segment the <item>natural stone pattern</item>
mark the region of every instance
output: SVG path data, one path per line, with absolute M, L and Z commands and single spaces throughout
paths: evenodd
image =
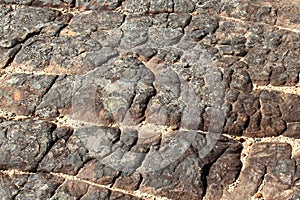
M 237 144 L 234 145 L 230 146 L 229 146 L 221 156 L 211 165 L 207 179 L 207 186 L 205 198 L 210 199 L 221 199 L 222 196 L 227 188 L 228 185 L 236 180 L 239 175 L 242 163 L 240 161 L 240 154 L 238 153 L 241 148 L 241 146 Z
M 4 48 L 0 47 L 1 56 L 0 57 L 0 68 L 4 68 L 7 67 L 7 66 L 12 60 L 16 54 L 19 50 L 21 46 L 20 45 L 16 45 L 16 46 L 10 49 L 6 48 Z
M 45 76 L 40 74 L 39 76 L 24 74 L 18 73 L 20 74 L 15 74 L 6 76 L 1 78 L 0 91 L 1 107 L 6 111 L 14 113 L 20 115 L 32 115 L 35 109 L 38 105 L 43 96 L 49 89 L 55 81 L 58 76 L 50 75 Z
M 297 142 L 300 136 L 299 99 L 300 47 L 299 27 L 300 1 L 242 0 L 234 1 L 220 0 L 191 1 L 179 0 L 77 0 L 0 0 L 0 197 L 5 199 L 159 199 L 163 197 L 170 199 L 248 199 L 262 198 L 267 200 L 280 199 L 299 199 L 299 174 L 300 155 Z M 283 88 L 293 89 L 292 94 Z
M 22 69 L 29 71 L 40 70 L 53 73 L 69 74 L 74 73 L 83 73 L 94 68 L 97 61 L 92 60 L 92 56 L 100 56 L 102 52 L 101 50 L 101 45 L 94 41 L 89 40 L 89 36 L 69 37 L 68 36 L 57 38 L 49 37 L 45 37 L 36 37 L 32 38 L 26 42 L 24 46 L 16 56 L 16 59 L 12 66 L 16 66 L 20 65 Z M 91 51 L 94 53 L 87 53 Z
M 222 190 L 217 190 L 211 191 L 210 188 L 206 189 L 206 185 L 210 185 L 214 188 L 216 184 L 221 189 L 226 185 L 232 183 L 241 167 L 241 164 L 238 158 L 241 148 L 240 144 L 235 143 L 229 140 L 220 140 L 212 151 L 204 159 L 200 159 L 197 155 L 197 151 L 201 152 L 201 143 L 204 138 L 200 135 L 197 135 L 190 150 L 189 148 L 182 157 L 175 162 L 165 168 L 154 172 L 146 173 L 141 184 L 140 190 L 168 197 L 172 199 L 179 199 L 183 196 L 193 199 L 202 198 L 208 191 L 208 196 L 215 192 L 215 194 L 222 195 Z M 230 176 L 224 176 L 222 170 L 216 170 L 217 167 L 223 168 L 223 167 L 231 170 Z M 226 157 L 230 157 L 234 158 L 235 162 L 231 162 L 232 166 L 226 165 L 223 159 Z M 213 177 L 222 177 L 225 179 L 216 179 Z M 210 182 L 213 178 L 214 183 Z M 202 177 L 200 181 L 198 177 Z
M 28 5 L 34 0 L 1 0 L 0 3 L 3 4 L 19 4 L 24 5 Z
M 124 194 L 117 192 L 112 192 L 111 196 L 110 194 L 110 199 L 118 199 L 133 200 L 139 200 L 142 199 L 134 196 Z
M 77 79 L 75 88 L 76 92 L 73 98 L 73 113 L 75 118 L 84 121 L 107 125 L 114 123 L 119 123 L 123 122 L 128 125 L 132 125 L 140 123 L 144 118 L 144 113 L 149 100 L 154 94 L 154 89 L 152 84 L 154 80 L 153 73 L 145 67 L 143 63 L 136 59 L 128 57 L 126 58 L 117 60 L 110 65 L 106 65 L 88 74 L 81 79 Z
M 282 37 L 288 33 L 281 30 L 267 30 L 258 32 L 254 29 L 251 30 L 255 30 L 255 32 L 251 31 L 249 43 L 255 44 L 260 43 L 263 48 L 259 50 L 256 44 L 255 47 L 249 46 L 250 48 L 249 52 L 246 56 L 249 66 L 250 73 L 253 78 L 253 82 L 260 85 L 264 85 L 271 84 L 276 86 L 285 85 L 295 85 L 299 81 L 298 79 L 299 69 L 296 67 L 299 63 L 299 52 L 295 50 L 299 44 L 295 43 L 294 40 L 299 40 L 299 36 L 290 33 L 288 37 Z M 287 53 L 286 47 L 292 50 Z M 261 70 L 264 72 L 261 73 L 257 70 Z
M 64 179 L 59 177 L 53 176 L 49 174 L 33 174 L 28 177 L 26 182 L 19 193 L 15 196 L 15 199 L 28 199 L 32 200 L 37 199 L 49 199 L 53 196 L 52 195 L 61 184 L 63 183 Z
M 99 34 L 97 32 L 103 30 L 110 30 L 116 28 L 117 28 L 123 23 L 125 15 L 118 13 L 110 11 L 91 11 L 89 12 L 84 12 L 79 14 L 75 16 L 69 26 L 64 30 L 63 30 L 62 34 L 71 35 L 81 35 L 85 33 L 90 34 L 94 32 L 96 32 L 95 34 Z
M 113 10 L 120 6 L 122 1 L 120 0 L 95 0 L 97 1 L 91 0 L 77 0 L 75 6 L 81 10 Z
M 63 75 L 65 76 L 59 76 L 56 80 L 55 82 L 49 90 L 43 97 L 40 103 L 36 108 L 35 113 L 35 115 L 41 118 L 47 119 L 51 119 L 59 116 L 60 114 L 63 115 L 71 114 L 72 106 L 72 99 L 74 91 L 75 77 L 73 76 L 67 76 Z
M 0 3 L 1 4 L 11 4 L 24 5 L 28 5 L 38 7 L 42 7 L 47 6 L 57 8 L 62 8 L 67 7 L 69 8 L 74 6 L 74 2 L 70 0 L 1 0 Z
M 247 162 L 239 177 L 239 181 L 238 185 L 234 189 L 231 194 L 227 192 L 223 197 L 223 199 L 239 199 L 244 198 L 248 199 L 255 194 L 258 190 L 260 185 L 263 184 L 262 190 L 260 192 L 265 199 L 276 199 L 280 198 L 287 199 L 297 199 L 299 195 L 299 189 L 295 184 L 294 186 L 295 180 L 299 180 L 299 174 L 296 174 L 297 167 L 295 161 L 291 156 L 291 147 L 289 144 L 277 143 L 259 143 L 252 146 Z
M 26 41 L 23 47 L 17 55 L 15 61 L 11 64 L 14 66 L 19 66 L 23 69 L 29 71 L 34 71 L 34 70 L 50 72 L 51 73 L 56 73 L 77 74 L 84 73 L 102 65 L 112 58 L 117 56 L 118 54 L 115 50 L 110 47 L 103 47 L 98 39 L 104 34 L 103 29 L 105 30 L 120 26 L 123 21 L 122 15 L 116 13 L 104 11 L 106 12 L 84 14 L 76 16 L 68 28 L 63 30 L 60 34 L 61 37 L 53 37 L 53 35 L 46 32 L 47 37 L 43 34 L 40 36 L 33 37 Z M 101 31 L 98 33 L 97 29 Z M 95 32 L 98 34 L 91 34 Z
M 55 143 L 48 154 L 44 158 L 41 162 L 38 168 L 39 171 L 54 172 L 64 173 L 73 175 L 77 173 L 79 169 L 83 167 L 90 159 L 96 156 L 104 157 L 112 151 L 110 146 L 114 141 L 118 139 L 120 132 L 116 129 L 112 129 L 105 127 L 86 127 L 78 130 L 68 138 L 62 138 Z
M 0 42 L 0 46 L 6 48 L 10 48 L 21 42 L 25 41 L 29 37 L 40 32 L 48 23 L 54 20 L 59 14 L 59 12 L 43 8 L 30 8 L 24 7 L 26 8 L 21 8 L 11 12 L 4 16 L 1 20 L 1 24 L 0 35 L 1 39 Z
M 95 199 L 109 199 L 111 196 L 111 192 L 109 190 L 98 188 L 93 186 L 89 186 L 87 191 L 86 192 L 86 193 L 80 198 L 84 200 Z M 58 199 L 60 197 L 59 194 L 61 193 L 57 193 L 58 195 L 57 194 Z M 77 185 L 81 184 L 77 182 L 78 183 L 74 183 Z M 71 189 L 70 194 L 72 194 L 72 190 Z M 125 194 L 124 196 L 126 196 Z
M 57 8 L 65 8 L 65 7 L 69 8 L 74 6 L 74 1 L 70 0 L 32 0 L 31 5 L 31 6 L 42 7 L 47 6 Z
M 188 12 L 165 14 L 153 11 L 156 14 L 137 17 L 131 15 L 125 19 L 124 14 L 108 11 L 95 11 L 85 12 L 75 15 L 67 27 L 61 31 L 59 23 L 55 25 L 52 34 L 49 28 L 43 28 L 40 34 L 26 39 L 22 48 L 16 45 L 13 49 L 3 48 L 3 67 L 10 65 L 28 71 L 41 71 L 49 73 L 70 74 L 83 74 L 95 69 L 101 73 L 98 69 L 117 65 L 121 57 L 132 57 L 146 63 L 145 67 L 152 71 L 155 78 L 155 91 L 151 85 L 141 88 L 143 93 L 136 97 L 137 102 L 131 102 L 133 97 L 129 95 L 124 102 L 123 109 L 114 114 L 100 102 L 99 113 L 93 114 L 100 117 L 99 123 L 105 125 L 126 119 L 136 124 L 142 121 L 175 127 L 183 126 L 181 121 L 187 102 L 177 101 L 185 95 L 177 92 L 184 86 L 184 82 L 189 80 L 195 91 L 199 105 L 196 109 L 200 114 L 197 127 L 206 131 L 210 125 L 208 107 L 213 106 L 208 103 L 209 99 L 202 98 L 212 83 L 205 82 L 205 78 L 210 72 L 201 72 L 193 66 L 191 60 L 186 64 L 192 66 L 186 69 L 182 63 L 186 61 L 184 54 L 195 49 L 185 49 L 184 44 L 189 42 L 191 47 L 195 41 L 213 59 L 217 59 L 215 64 L 222 72 L 218 72 L 223 79 L 219 80 L 228 88 L 226 92 L 227 117 L 224 131 L 230 134 L 253 136 L 274 136 L 283 134 L 287 129 L 287 123 L 291 123 L 287 116 L 278 116 L 266 114 L 269 105 L 273 104 L 274 98 L 264 104 L 263 95 L 253 91 L 253 83 L 260 85 L 297 85 L 299 71 L 297 67 L 299 62 L 297 35 L 281 29 L 263 24 L 248 24 L 241 21 L 227 21 L 217 15 L 206 15 L 204 10 L 198 9 L 199 15 L 189 15 Z M 41 105 L 37 106 L 37 110 L 31 111 L 44 118 L 51 118 L 56 117 L 60 114 L 71 114 L 74 95 L 71 91 L 81 86 L 72 87 L 71 79 L 76 82 L 80 77 L 75 78 L 71 76 L 65 79 L 63 75 L 44 98 Z M 146 13 L 153 8 L 154 3 L 144 0 Z M 60 20 L 62 24 L 68 23 L 67 15 L 61 18 L 54 13 L 54 17 Z M 134 10 L 135 4 L 129 1 L 122 5 L 126 8 Z M 129 106 L 133 106 L 129 113 L 135 116 L 124 117 L 126 110 Z M 172 10 L 181 3 L 172 2 Z M 167 8 L 168 2 L 161 2 L 163 8 Z M 227 12 L 228 17 L 237 17 L 233 13 Z M 111 99 L 100 95 L 104 102 Z M 54 94 L 57 90 L 60 95 L 56 99 Z M 45 27 L 54 27 L 50 23 L 46 23 Z M 37 9 L 29 7 L 26 12 Z M 25 12 L 21 9 L 12 12 Z M 139 108 L 130 104 L 139 104 Z M 87 115 L 81 117 L 90 120 Z M 267 17 L 265 23 L 270 24 Z M 285 98 L 280 104 L 287 102 Z M 96 107 L 85 109 L 90 111 Z M 286 112 L 293 116 L 293 112 Z M 177 47 L 171 50 L 170 46 Z M 2 12 L 8 16 L 7 11 Z M 113 81 L 107 77 L 107 81 Z M 119 99 L 119 103 L 124 100 Z
M 54 141 L 53 132 L 55 129 L 55 125 L 51 123 L 47 122 L 34 121 L 30 120 L 23 121 L 4 121 L 0 124 L 1 128 L 1 152 L 0 150 L 1 159 L 0 168 L 3 169 L 35 170 L 37 166 L 52 145 Z
M 196 140 L 192 143 L 193 147 L 189 148 L 179 143 L 179 141 L 176 135 L 171 135 L 161 141 L 160 149 L 168 148 L 168 143 L 172 141 L 178 143 L 179 149 L 174 149 L 174 153 L 180 155 L 172 162 L 164 162 L 160 159 L 170 156 L 167 152 L 152 149 L 145 151 L 141 148 L 139 142 L 136 142 L 142 133 L 132 137 L 132 139 L 128 138 L 128 132 L 124 132 L 120 133 L 119 129 L 100 127 L 88 127 L 79 129 L 71 137 L 66 140 L 62 139 L 56 143 L 45 157 L 39 166 L 38 171 L 47 172 L 55 172 L 69 174 L 77 174 L 78 177 L 98 184 L 105 185 L 113 184 L 114 187 L 132 191 L 137 189 L 147 193 L 165 196 L 177 199 L 181 196 L 195 198 L 204 195 L 206 181 L 203 181 L 211 169 L 214 175 L 207 180 L 213 179 L 214 176 L 225 176 L 214 184 L 220 185 L 219 195 L 221 195 L 223 187 L 233 182 L 241 166 L 239 159 L 241 145 L 233 141 L 224 139 L 220 140 L 212 152 L 205 160 L 201 160 L 195 150 L 200 152 L 206 138 L 202 135 L 196 135 Z M 231 171 L 231 175 L 220 175 L 223 170 L 217 171 L 218 167 L 227 169 Z M 226 164 L 228 157 L 236 160 L 230 165 Z M 185 153 L 181 156 L 183 149 L 187 149 Z M 161 192 L 155 192 L 159 187 Z M 217 162 L 210 168 L 213 162 Z M 166 178 L 171 176 L 172 179 Z M 193 184 L 189 185 L 190 181 Z
M 0 175 L 0 194 L 1 198 L 6 200 L 11 199 L 16 196 L 19 192 L 20 188 L 22 188 L 26 183 L 28 179 L 29 175 L 23 174 L 25 175 L 11 175 L 1 172 Z
M 276 25 L 293 28 L 299 28 L 299 22 L 297 16 L 299 13 L 299 1 L 293 1 L 281 2 L 265 0 L 266 1 L 251 1 L 241 0 L 243 1 L 233 2 L 228 1 L 223 8 L 222 13 L 227 16 L 241 19 L 249 21 L 261 22 L 272 25 Z
M 126 1 L 123 5 L 123 9 L 128 12 L 132 14 L 143 14 L 149 12 L 153 13 L 170 12 L 193 12 L 196 6 L 197 1 L 193 0 L 191 1 L 173 0 L 175 1 L 169 0 L 159 0 L 161 1 L 147 0 L 140 1 L 132 0 L 128 0 L 130 1 Z

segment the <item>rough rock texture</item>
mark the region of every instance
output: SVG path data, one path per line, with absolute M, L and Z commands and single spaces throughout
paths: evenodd
M 265 199 L 298 199 L 300 194 L 299 187 L 298 183 L 295 182 L 299 180 L 299 173 L 298 175 L 295 159 L 291 158 L 291 147 L 289 144 L 277 143 L 258 143 L 253 145 L 252 149 L 250 152 L 247 164 L 244 167 L 242 173 L 239 178 L 240 181 L 232 193 L 228 193 L 224 195 L 224 199 L 239 199 L 244 198 L 248 199 L 258 191 L 260 185 L 263 184 L 263 186 L 260 192 Z
M 209 200 L 228 199 L 299 199 L 300 159 L 299 147 L 300 129 L 300 93 L 299 89 L 300 57 L 300 0 L 287 1 L 213 0 L 188 1 L 178 0 L 73 0 L 0 0 L 0 198 L 5 199 L 205 199 Z

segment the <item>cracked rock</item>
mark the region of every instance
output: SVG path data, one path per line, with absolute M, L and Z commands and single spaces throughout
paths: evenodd
M 5 121 L 0 124 L 1 128 L 1 142 L 0 140 L 1 148 L 0 154 L 1 158 L 0 169 L 12 169 L 27 170 L 31 171 L 35 170 L 41 160 L 45 155 L 53 143 L 53 139 L 52 134 L 56 127 L 53 123 L 37 121 L 29 120 L 23 121 Z
M 25 184 L 27 181 L 29 175 L 23 174 L 25 175 L 14 175 L 16 174 L 10 175 L 6 174 L 2 172 L 0 174 L 0 195 L 2 199 L 7 200 L 11 199 L 17 195 L 20 191 L 20 187 L 21 189 Z
M 21 8 L 7 14 L 5 17 L 1 18 L 1 23 L 0 36 L 1 38 L 0 42 L 0 46 L 6 48 L 10 48 L 23 41 L 35 34 L 41 31 L 42 28 L 46 26 L 48 22 L 52 21 L 60 14 L 56 11 L 52 11 L 47 9 L 41 8 L 30 8 L 24 7 L 26 8 Z
M 84 0 L 77 0 L 75 6 L 81 10 L 104 10 L 108 9 L 109 10 L 113 10 L 120 6 L 122 1 L 120 0 L 100 0 L 96 1 Z
M 265 1 L 169 0 L 77 0 L 0 0 L 0 194 L 2 199 L 124 199 L 206 199 L 210 200 L 227 199 L 299 199 L 300 161 L 298 140 L 300 136 L 299 99 L 298 89 L 300 68 L 299 8 L 298 1 Z
M 28 178 L 25 185 L 22 188 L 20 192 L 16 195 L 15 199 L 19 200 L 24 199 L 32 200 L 37 199 L 50 199 L 52 196 L 53 192 L 55 192 L 58 187 L 63 183 L 64 179 L 59 177 L 53 176 L 49 174 L 33 174 L 28 177 Z
M 294 180 L 299 178 L 295 170 L 297 169 L 295 161 L 291 156 L 291 152 L 292 148 L 289 144 L 279 143 L 257 143 L 252 146 L 247 162 L 239 177 L 239 182 L 238 184 L 231 193 L 226 193 L 223 197 L 223 199 L 236 199 L 245 198 L 249 199 L 252 195 L 253 197 L 259 189 L 259 185 L 263 184 L 262 190 L 260 192 L 265 199 L 275 199 L 279 198 L 290 199 L 297 198 L 299 191 L 298 187 L 294 185 Z
M 32 115 L 35 109 L 38 105 L 43 96 L 48 90 L 52 85 L 57 77 L 52 75 L 36 75 L 38 76 L 33 75 L 23 74 L 19 73 L 19 74 L 8 75 L 7 77 L 3 77 L 0 86 L 1 90 L 0 94 L 1 104 L 0 102 L 1 107 L 7 111 L 15 113 L 19 115 Z

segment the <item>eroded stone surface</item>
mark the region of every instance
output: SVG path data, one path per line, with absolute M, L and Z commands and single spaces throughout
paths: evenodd
M 227 177 L 214 183 L 220 186 L 219 196 L 221 195 L 223 187 L 233 182 L 241 166 L 239 159 L 241 145 L 229 140 L 220 140 L 212 152 L 207 158 L 203 160 L 198 157 L 199 153 L 205 144 L 205 136 L 196 134 L 196 141 L 192 143 L 192 147 L 186 146 L 182 143 L 184 139 L 179 140 L 175 134 L 168 136 L 158 144 L 153 143 L 150 149 L 141 148 L 138 141 L 144 132 L 134 134 L 127 131 L 121 132 L 116 128 L 95 127 L 81 128 L 73 134 L 68 140 L 61 140 L 56 143 L 45 157 L 39 166 L 38 171 L 56 172 L 70 174 L 76 174 L 79 178 L 88 180 L 95 183 L 105 185 L 113 184 L 114 187 L 132 191 L 138 189 L 143 192 L 156 195 L 170 197 L 174 199 L 184 196 L 192 198 L 196 198 L 204 195 L 205 185 L 211 183 L 205 181 L 208 173 L 211 169 L 214 175 L 210 176 L 209 180 L 216 176 L 222 176 Z M 221 175 L 223 170 L 217 170 L 217 168 L 227 168 L 231 171 L 230 175 Z M 171 141 L 178 147 L 173 149 L 168 149 Z M 229 165 L 226 164 L 228 157 L 236 160 Z M 215 161 L 212 168 L 208 167 Z M 128 137 L 131 133 L 131 139 Z
M 204 196 L 208 199 L 248 199 L 254 196 L 266 199 L 299 199 L 299 154 L 293 145 L 270 142 L 282 136 L 300 138 L 299 95 L 263 89 L 256 86 L 293 87 L 299 86 L 299 1 L 223 1 L 142 0 L 53 1 L 43 0 L 0 0 L 0 68 L 5 69 L 1 71 L 0 96 L 0 105 L 5 117 L 0 119 L 1 170 L 21 170 L 34 172 L 29 174 L 14 171 L 10 173 L 1 171 L 0 180 L 0 196 L 6 199 L 139 199 L 147 194 L 172 199 L 200 199 Z M 250 153 L 244 160 L 244 167 L 240 161 L 245 155 L 241 154 L 242 146 L 239 142 L 221 137 L 220 133 L 236 136 L 259 137 L 275 137 L 266 143 L 259 142 L 250 147 Z M 67 126 L 76 126 L 76 130 L 70 127 L 58 127 L 54 122 L 71 118 L 75 121 L 65 121 Z M 19 120 L 15 114 L 35 119 Z M 211 133 L 206 135 L 199 130 Z
M 29 175 L 9 175 L 1 172 L 0 177 L 0 194 L 3 199 L 11 199 L 16 196 L 19 192 L 20 188 L 24 186 L 26 183 Z
M 1 17 L 2 25 L 0 31 L 1 40 L 0 42 L 0 46 L 6 48 L 14 47 L 17 43 L 22 42 L 31 35 L 37 34 L 50 22 L 54 20 L 59 14 L 59 12 L 51 10 L 44 8 L 30 8 L 24 7 L 26 8 L 21 8 L 11 12 L 2 18 Z
M 38 121 L 28 120 L 23 121 L 3 121 L 1 124 L 1 169 L 8 169 L 31 170 L 29 171 L 35 170 L 40 161 L 41 161 L 49 149 L 55 141 L 54 131 L 56 127 L 54 123 Z
M 185 81 L 190 81 L 194 88 L 199 104 L 197 111 L 201 113 L 198 120 L 199 128 L 207 131 L 210 122 L 208 114 L 204 109 L 210 106 L 205 96 L 207 88 L 213 83 L 205 82 L 205 77 L 210 73 L 194 68 L 191 60 L 184 64 L 179 64 L 186 61 L 183 53 L 197 50 L 184 47 L 184 43 L 188 42 L 192 46 L 194 42 L 200 42 L 199 47 L 205 50 L 207 54 L 217 61 L 214 65 L 220 68 L 221 81 L 228 86 L 228 94 L 233 96 L 225 95 L 229 112 L 224 130 L 230 134 L 253 136 L 268 136 L 284 134 L 290 121 L 285 117 L 270 118 L 271 115 L 264 113 L 266 109 L 280 105 L 272 99 L 264 105 L 260 102 L 263 97 L 253 91 L 253 83 L 261 85 L 271 84 L 276 85 L 297 85 L 299 71 L 297 67 L 299 63 L 297 35 L 291 32 L 266 25 L 274 23 L 269 21 L 268 15 L 262 14 L 265 18 L 252 17 L 247 20 L 256 22 L 256 18 L 261 24 L 248 24 L 241 21 L 227 21 L 217 15 L 203 17 L 205 11 L 199 8 L 197 12 L 202 14 L 190 16 L 186 10 L 182 13 L 163 14 L 160 10 L 153 15 L 136 17 L 131 15 L 126 18 L 121 14 L 109 11 L 93 11 L 80 13 L 74 16 L 69 25 L 57 35 L 52 35 L 47 32 L 27 39 L 19 52 L 13 49 L 4 49 L 3 66 L 16 56 L 11 65 L 29 71 L 37 70 L 51 73 L 82 74 L 94 69 L 105 67 L 107 63 L 119 62 L 117 56 L 136 56 L 142 61 L 147 63 L 145 67 L 152 71 L 155 77 L 156 93 L 154 98 L 149 99 L 154 93 L 145 88 L 147 97 L 135 97 L 141 98 L 136 104 L 148 104 L 147 109 L 143 106 L 130 112 L 141 120 L 146 117 L 145 121 L 180 128 L 185 105 L 186 103 L 176 100 L 184 97 L 180 93 Z M 49 100 L 45 100 L 40 108 L 46 110 L 50 118 L 62 113 L 70 111 L 70 90 L 63 101 L 61 97 L 55 98 L 51 95 L 53 105 L 49 105 Z M 120 117 L 106 113 L 113 118 L 102 124 L 120 121 Z M 134 5 L 130 2 L 125 2 L 123 8 L 133 9 Z M 145 1 L 146 14 L 154 3 Z M 241 9 L 249 9 L 247 2 L 240 2 L 241 4 L 246 3 Z M 225 11 L 229 17 L 237 17 L 233 13 Z M 272 5 L 267 4 L 261 5 L 263 10 Z M 233 6 L 228 6 L 223 9 L 235 10 Z M 129 104 L 133 103 L 129 96 L 126 100 Z M 168 46 L 174 46 L 178 49 L 167 49 Z M 124 108 L 130 106 L 124 101 Z M 149 52 L 140 52 L 149 48 Z M 42 116 L 40 109 L 37 114 Z M 29 11 L 38 8 L 28 8 Z M 106 79 L 114 82 L 110 77 Z M 24 12 L 18 8 L 16 11 Z M 173 5 L 175 10 L 177 3 Z M 237 11 L 237 15 L 243 12 Z M 188 65 L 193 66 L 185 69 Z M 171 84 L 173 88 L 169 88 Z
M 20 115 L 32 115 L 35 109 L 38 105 L 41 99 L 54 82 L 57 76 L 51 75 L 44 76 L 44 75 L 37 76 L 33 75 L 18 73 L 2 77 L 1 86 L 0 84 L 1 90 L 0 94 L 1 102 L 1 106 L 5 111 L 14 113 Z
M 289 144 L 279 143 L 259 143 L 253 145 L 250 152 L 249 157 L 246 164 L 239 177 L 239 182 L 230 195 L 230 193 L 226 193 L 223 198 L 226 199 L 232 199 L 249 198 L 255 194 L 259 190 L 259 186 L 263 184 L 262 188 L 260 192 L 265 199 L 277 199 L 275 198 L 293 199 L 298 198 L 299 194 L 299 190 L 298 186 L 294 184 L 296 179 L 297 181 L 300 175 L 296 173 L 297 168 L 296 164 L 295 159 L 291 157 L 291 152 L 292 148 Z
M 59 177 L 53 176 L 49 174 L 31 174 L 33 175 L 29 175 L 25 184 L 22 188 L 20 192 L 15 196 L 15 199 L 50 199 L 53 195 L 53 194 L 59 186 L 63 183 L 64 179 Z

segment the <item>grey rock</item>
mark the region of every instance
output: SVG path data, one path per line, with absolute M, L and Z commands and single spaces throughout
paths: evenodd
M 279 198 L 292 199 L 298 195 L 299 191 L 297 187 L 293 183 L 296 168 L 295 164 L 295 160 L 291 156 L 291 147 L 289 144 L 277 143 L 259 143 L 252 146 L 247 162 L 239 177 L 239 182 L 238 184 L 231 193 L 226 193 L 223 197 L 223 199 L 232 199 L 249 198 L 255 194 L 259 187 L 264 180 L 264 185 L 261 191 L 262 196 L 267 199 Z M 283 193 L 281 192 L 286 191 Z
M 70 0 L 33 0 L 33 3 L 32 1 L 31 6 L 42 7 L 48 7 L 61 8 L 65 8 L 65 7 L 69 8 L 74 6 L 74 2 Z
M 198 41 L 203 39 L 203 38 L 209 34 L 210 34 L 214 33 L 219 26 L 219 23 L 217 18 L 212 16 L 208 16 L 204 17 L 205 16 L 199 17 L 201 16 L 195 16 L 191 21 L 189 26 L 186 29 L 186 37 L 194 41 Z
M 139 14 L 143 14 L 147 12 L 148 12 L 150 5 L 150 0 L 141 0 L 143 1 L 135 0 L 128 0 L 130 1 L 126 1 L 122 6 L 124 10 L 132 14 L 139 15 Z
M 21 187 L 23 187 L 27 181 L 29 175 L 11 175 L 5 174 L 2 172 L 1 171 L 0 178 L 0 194 L 2 199 L 7 200 L 11 199 L 19 193 Z
M 15 199 L 21 200 L 22 199 L 32 199 L 30 200 L 39 199 L 50 199 L 52 196 L 53 192 L 63 183 L 64 179 L 62 178 L 53 176 L 49 174 L 34 174 L 29 176 L 26 183 L 22 188 L 20 192 L 15 196 Z
M 49 22 L 54 20 L 59 14 L 59 12 L 46 9 L 42 8 L 32 8 L 24 7 L 26 8 L 21 8 L 9 13 L 1 19 L 1 25 L 0 34 L 1 38 L 0 42 L 0 46 L 6 48 L 10 48 L 21 42 L 22 42 L 32 35 L 39 33 L 47 24 Z
M 47 122 L 36 121 L 30 120 L 24 121 L 5 121 L 1 123 L 1 162 L 0 169 L 14 169 L 34 171 L 39 163 L 43 158 L 53 143 L 52 133 L 55 129 L 55 125 L 51 123 Z
M 81 10 L 106 10 L 106 9 L 110 10 L 114 10 L 115 9 L 121 5 L 121 0 L 99 0 L 95 1 L 87 0 L 79 0 L 78 2 L 77 0 L 75 6 Z
M 44 75 L 39 75 L 35 76 L 35 75 L 24 74 L 16 74 L 10 75 L 2 79 L 2 81 L 0 85 L 1 89 L 0 96 L 1 101 L 0 105 L 6 111 L 12 112 L 21 115 L 32 115 L 36 107 L 37 107 L 43 96 L 52 85 L 57 77 L 53 75 L 46 76 Z

